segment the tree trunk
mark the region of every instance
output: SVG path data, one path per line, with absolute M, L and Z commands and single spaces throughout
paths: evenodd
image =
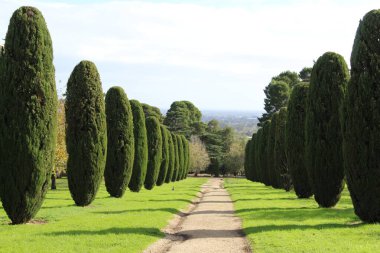
M 54 172 L 53 172 L 51 176 L 51 190 L 56 190 L 56 176 Z

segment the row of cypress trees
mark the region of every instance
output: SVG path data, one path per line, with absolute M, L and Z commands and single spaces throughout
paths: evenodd
M 351 57 L 351 78 L 347 65 L 342 56 L 332 52 L 328 52 L 318 58 L 312 70 L 310 83 L 301 83 L 293 87 L 287 109 L 282 108 L 263 124 L 247 143 L 245 150 L 245 171 L 248 179 L 278 188 L 289 190 L 293 184 L 296 195 L 300 198 L 307 198 L 313 195 L 317 203 L 322 207 L 333 207 L 339 200 L 346 180 L 356 214 L 365 222 L 380 222 L 380 160 L 379 156 L 380 148 L 380 91 L 379 87 L 380 69 L 380 53 L 379 40 L 380 10 L 373 10 L 366 14 L 358 26 Z
M 81 61 L 73 70 L 67 84 L 65 108 L 66 116 L 66 140 L 68 156 L 67 167 L 69 190 L 77 206 L 88 206 L 94 199 L 104 175 L 107 190 L 112 197 L 122 197 L 128 186 L 131 191 L 138 192 L 143 187 L 150 190 L 156 185 L 182 180 L 186 177 L 189 167 L 189 144 L 184 136 L 173 134 L 154 117 L 146 117 L 140 103 L 134 99 L 130 101 L 121 87 L 111 87 L 104 98 L 100 77 L 95 64 L 89 61 Z M 44 19 L 40 11 L 33 7 L 21 7 L 12 14 L 6 37 L 4 48 L 0 48 L 0 195 L 4 209 L 13 224 L 26 223 L 35 216 L 42 204 L 49 186 L 54 158 L 57 130 L 57 97 L 53 59 L 52 41 Z

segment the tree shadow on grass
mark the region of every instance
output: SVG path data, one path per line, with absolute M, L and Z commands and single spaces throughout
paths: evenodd
M 158 208 L 154 209 L 150 208 L 143 208 L 141 209 L 133 209 L 125 210 L 107 211 L 95 211 L 92 213 L 107 214 L 120 214 L 127 213 L 144 212 L 168 212 L 173 214 L 177 214 L 181 212 L 177 209 L 173 208 Z
M 237 209 L 236 213 L 244 215 L 251 215 L 252 219 L 256 219 L 258 220 L 262 219 L 269 220 L 291 220 L 299 222 L 306 220 L 331 219 L 345 219 L 349 218 L 357 220 L 357 219 L 354 213 L 353 208 L 346 208 L 342 209 L 334 208 L 303 207 L 293 208 L 289 207 L 287 208 L 271 207 L 265 208 L 255 208 Z
M 250 227 L 245 228 L 244 231 L 247 235 L 252 234 L 275 231 L 278 232 L 278 231 L 299 230 L 314 230 L 329 229 L 350 228 L 354 228 L 359 227 L 363 225 L 365 225 L 365 223 L 354 223 L 350 224 L 338 223 L 325 223 L 327 224 L 307 225 L 290 224 L 284 225 L 269 225 Z
M 124 234 L 137 234 L 158 237 L 163 237 L 164 235 L 165 234 L 158 229 L 157 228 L 141 227 L 128 228 L 128 227 L 123 228 L 119 227 L 112 227 L 114 228 L 110 228 L 101 230 L 74 230 L 60 231 L 45 233 L 45 235 L 50 236 L 60 236 L 75 235 L 73 236 L 82 235 L 102 235 L 113 234 L 117 235 Z

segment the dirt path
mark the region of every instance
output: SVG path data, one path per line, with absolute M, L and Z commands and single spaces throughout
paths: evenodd
M 195 252 L 199 253 L 222 252 L 244 253 L 251 252 L 241 227 L 241 222 L 239 218 L 234 215 L 233 203 L 227 191 L 222 186 L 222 180 L 216 178 L 210 180 L 202 186 L 201 196 L 197 202 L 190 206 L 188 211 L 180 214 L 175 219 L 171 221 L 169 226 L 165 229 L 166 237 L 153 244 L 143 252 L 147 253 L 164 253 L 162 252 L 179 253 Z

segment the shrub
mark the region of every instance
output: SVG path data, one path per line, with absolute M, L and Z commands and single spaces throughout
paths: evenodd
M 172 137 L 174 148 L 174 155 L 175 153 L 174 160 L 174 169 L 173 176 L 171 180 L 172 182 L 176 181 L 177 177 L 178 177 L 180 164 L 179 155 L 179 151 L 177 135 L 173 133 L 172 132 Z
M 57 127 L 57 99 L 53 61 L 52 41 L 44 19 L 40 11 L 32 7 L 21 7 L 14 12 L 11 18 L 5 41 L 5 53 L 1 52 L 0 89 L 0 140 L 1 196 L 3 207 L 13 224 L 26 223 L 35 216 L 42 204 L 48 188 L 51 172 L 53 166 Z
M 104 175 L 106 188 L 110 195 L 114 197 L 122 197 L 129 183 L 132 173 L 134 158 L 135 147 L 134 146 L 133 123 L 133 119 L 131 107 L 127 96 L 121 87 L 112 87 L 107 92 L 105 101 L 106 103 L 107 140 L 107 155 L 105 171 Z
M 169 157 L 170 153 L 169 148 L 169 141 L 168 132 L 165 126 L 161 125 L 160 126 L 162 138 L 162 156 L 159 174 L 157 180 L 156 184 L 157 186 L 161 186 L 165 181 L 168 170 L 169 164 Z
M 187 174 L 189 159 L 188 161 L 189 155 L 188 146 L 188 142 L 185 136 L 183 135 L 181 135 L 182 142 L 183 146 L 183 161 L 184 159 L 183 166 L 183 172 L 181 178 L 181 179 L 185 179 L 185 178 Z
M 252 148 L 254 144 L 252 139 L 250 140 L 248 140 L 245 146 L 245 150 L 244 165 L 244 170 L 246 178 L 247 179 L 251 181 L 253 181 L 252 179 L 252 175 L 251 166 L 253 158 L 252 155 Z
M 260 150 L 262 135 L 262 128 L 261 128 L 257 130 L 255 141 L 253 142 L 254 146 L 254 148 L 253 146 L 255 156 L 254 157 L 254 162 L 253 166 L 257 167 L 256 168 L 257 174 L 257 182 L 263 182 L 263 174 L 261 164 L 261 150 Z
M 372 10 L 365 15 L 357 30 L 351 57 L 351 79 L 348 86 L 344 114 L 344 147 L 343 151 L 345 168 L 347 183 L 353 203 L 356 215 L 365 222 L 380 222 L 380 186 L 379 182 L 380 174 L 380 158 L 379 154 L 380 148 L 380 95 L 379 82 L 380 72 L 379 68 L 380 64 L 379 38 L 380 10 Z
M 276 135 L 276 128 L 278 115 L 278 111 L 272 115 L 267 141 L 267 159 L 268 165 L 267 163 L 268 168 L 269 180 L 270 185 L 274 187 L 274 188 L 278 188 L 280 187 L 279 182 L 278 170 L 277 170 L 275 166 L 276 166 L 274 156 L 275 147 Z
M 262 135 L 260 139 L 259 150 L 260 161 L 260 165 L 262 176 L 262 182 L 266 185 L 270 185 L 269 182 L 269 172 L 268 168 L 267 149 L 267 141 L 270 128 L 271 121 L 269 120 L 263 124 L 262 131 Z
M 276 128 L 276 133 L 274 151 L 275 168 L 277 175 L 279 175 L 280 182 L 279 186 L 289 192 L 292 186 L 291 178 L 288 171 L 285 144 L 285 133 L 287 113 L 287 108 L 283 106 L 280 110 L 278 114 Z
M 151 116 L 146 119 L 146 126 L 148 141 L 148 163 L 146 177 L 144 183 L 144 187 L 149 190 L 153 189 L 156 183 L 160 169 L 161 165 L 162 155 L 162 137 L 161 133 L 160 124 L 156 117 Z
M 173 137 L 171 133 L 167 128 L 166 130 L 168 138 L 169 154 L 169 160 L 168 171 L 166 175 L 165 182 L 166 183 L 170 183 L 174 173 L 175 167 L 175 150 L 174 146 Z
M 313 195 L 309 181 L 307 170 L 304 158 L 305 150 L 305 123 L 306 113 L 307 97 L 309 86 L 307 83 L 302 83 L 294 86 L 290 98 L 288 106 L 288 114 L 286 124 L 286 142 L 285 140 L 286 147 L 288 168 L 294 187 L 296 195 L 300 198 L 308 198 Z
M 176 137 L 177 139 L 178 151 L 179 165 L 179 169 L 178 174 L 176 180 L 177 181 L 181 180 L 183 178 L 181 178 L 183 173 L 184 167 L 184 155 L 183 144 L 181 135 L 177 135 Z
M 327 52 L 318 59 L 314 66 L 312 71 L 308 97 L 308 101 L 306 119 L 306 159 L 308 172 L 315 199 L 321 207 L 332 207 L 338 202 L 344 185 L 343 180 L 344 175 L 343 168 L 342 145 L 342 132 L 339 114 L 344 97 L 344 93 L 349 77 L 348 68 L 342 56 L 331 52 Z
M 74 69 L 70 77 L 67 85 L 65 109 L 66 113 L 66 138 L 68 158 L 67 166 L 68 182 L 71 195 L 77 206 L 84 206 L 88 205 L 93 201 L 98 190 L 102 179 L 105 167 L 107 141 L 106 124 L 105 107 L 100 77 L 95 64 L 89 61 L 81 61 Z

